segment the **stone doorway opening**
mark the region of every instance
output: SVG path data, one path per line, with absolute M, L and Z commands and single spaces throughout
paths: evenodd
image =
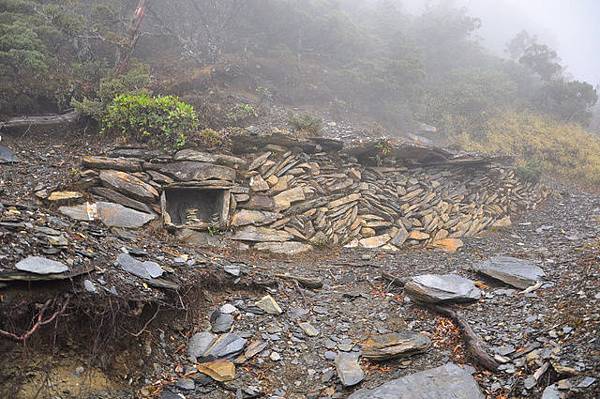
M 221 229 L 227 227 L 229 218 L 230 200 L 230 190 L 224 188 L 202 187 L 169 187 L 164 189 L 161 200 L 162 213 L 165 225 L 177 228 L 188 228 L 198 230 L 207 230 L 210 228 L 217 228 Z

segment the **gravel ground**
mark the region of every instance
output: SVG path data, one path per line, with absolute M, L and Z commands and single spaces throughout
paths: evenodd
M 427 250 L 409 250 L 393 253 L 352 250 L 321 250 L 301 258 L 271 258 L 253 253 L 235 253 L 224 249 L 207 251 L 182 245 L 149 230 L 126 239 L 101 226 L 61 225 L 58 214 L 34 201 L 31 193 L 42 188 L 52 189 L 70 181 L 82 153 L 97 153 L 104 143 L 82 133 L 67 141 L 48 135 L 5 140 L 24 162 L 12 167 L 0 166 L 0 202 L 28 206 L 22 209 L 23 222 L 63 229 L 71 241 L 63 256 L 79 258 L 88 248 L 96 251 L 95 265 L 125 299 L 174 302 L 182 298 L 165 296 L 112 269 L 113 258 L 125 247 L 145 247 L 145 257 L 171 266 L 174 279 L 181 283 L 199 272 L 208 283 L 202 285 L 192 312 L 151 312 L 142 312 L 149 322 L 134 339 L 129 335 L 114 345 L 130 344 L 107 366 L 100 367 L 85 346 L 74 343 L 33 354 L 29 348 L 3 345 L 18 361 L 0 365 L 6 383 L 17 367 L 23 376 L 20 398 L 34 397 L 30 386 L 40 384 L 40 369 L 55 386 L 46 397 L 75 398 L 134 398 L 162 394 L 162 398 L 248 398 L 255 389 L 268 398 L 346 398 L 354 390 L 341 388 L 330 352 L 359 350 L 362 341 L 377 334 L 410 330 L 428 335 L 434 344 L 425 354 L 379 363 L 360 360 L 366 376 L 359 388 L 374 387 L 392 379 L 451 361 L 475 365 L 475 376 L 487 398 L 540 398 L 545 386 L 570 378 L 563 386 L 581 384 L 583 376 L 600 376 L 600 200 L 596 195 L 557 185 L 553 194 L 541 208 L 512 219 L 514 226 L 465 240 L 465 246 L 456 254 Z M 484 341 L 489 352 L 505 355 L 507 362 L 494 374 L 478 367 L 467 354 L 455 324 L 412 303 L 397 286 L 382 278 L 383 271 L 401 278 L 427 273 L 456 273 L 477 281 L 484 294 L 479 302 L 455 307 Z M 174 383 L 191 369 L 185 351 L 190 334 L 210 328 L 209 314 L 226 303 L 237 307 L 232 331 L 249 339 L 266 341 L 267 349 L 238 366 L 235 381 L 217 384 L 198 374 L 188 374 L 194 381 L 193 391 L 174 387 Z M 547 277 L 544 286 L 527 294 L 474 274 L 469 267 L 498 254 L 531 260 L 543 268 Z M 25 235 L 1 235 L 6 261 L 38 250 Z M 269 292 L 285 312 L 279 316 L 260 314 L 252 304 Z M 322 289 L 305 289 L 289 280 L 274 277 L 280 272 L 322 279 Z M 600 380 L 570 392 L 572 398 L 599 398 Z M 197 261 L 198 268 L 179 267 L 174 260 L 184 254 Z M 223 265 L 241 262 L 241 278 L 224 273 Z M 78 367 L 91 367 L 91 378 L 73 381 Z M 298 322 L 308 322 L 318 330 L 318 336 L 307 337 Z M 549 362 L 548 370 L 532 385 L 530 376 Z M 524 355 L 524 348 L 536 348 Z

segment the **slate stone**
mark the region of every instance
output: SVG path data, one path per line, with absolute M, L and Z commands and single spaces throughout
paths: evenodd
M 151 209 L 145 204 L 139 201 L 133 199 L 114 190 L 104 187 L 92 187 L 90 190 L 91 193 L 104 198 L 110 201 L 124 206 L 133 209 L 143 212 L 151 214 L 153 213 Z
M 228 167 L 204 162 L 182 161 L 168 164 L 148 165 L 147 168 L 156 170 L 177 180 L 185 182 L 194 181 L 221 180 L 231 182 L 235 182 L 236 172 L 234 169 Z
M 256 302 L 256 306 L 265 312 L 272 315 L 278 315 L 283 313 L 281 308 L 272 296 L 267 295 Z
M 230 314 L 223 313 L 218 310 L 212 313 L 210 317 L 211 328 L 212 332 L 217 333 L 222 333 L 230 331 L 234 321 L 234 317 Z
M 273 199 L 275 202 L 276 208 L 280 210 L 284 210 L 290 207 L 292 203 L 304 200 L 305 196 L 304 191 L 302 187 L 297 187 L 284 191 L 276 195 Z
M 364 373 L 358 362 L 358 354 L 341 352 L 336 355 L 335 361 L 336 371 L 341 382 L 344 387 L 350 387 L 359 384 L 364 378 Z
M 139 277 L 147 280 L 154 279 L 160 277 L 165 272 L 157 263 L 149 261 L 140 261 L 128 254 L 122 253 L 117 257 L 117 261 L 120 266 L 126 271 Z
M 233 167 L 238 166 L 242 166 L 246 165 L 246 161 L 240 158 L 234 156 L 223 154 L 202 152 L 197 150 L 191 149 L 184 149 L 177 152 L 174 156 L 174 161 L 195 161 L 202 162 L 211 163 L 219 165 L 224 165 Z
M 152 186 L 146 183 L 140 179 L 130 174 L 124 172 L 111 170 L 104 170 L 100 172 L 99 177 L 104 185 L 130 197 L 136 200 L 147 203 L 152 202 L 158 199 L 159 195 L 158 191 Z
M 217 381 L 222 382 L 230 381 L 235 379 L 235 366 L 232 362 L 225 360 L 217 360 L 211 362 L 203 363 L 196 366 L 197 370 L 202 373 L 208 376 Z
M 234 214 L 231 220 L 231 225 L 235 227 L 239 227 L 249 225 L 259 226 L 268 224 L 272 223 L 276 221 L 282 217 L 282 215 L 278 213 L 255 210 L 242 209 Z
M 193 335 L 188 342 L 188 355 L 195 362 L 197 358 L 202 357 L 210 347 L 216 340 L 217 336 L 209 332 L 201 332 Z
M 538 266 L 528 261 L 511 257 L 503 256 L 496 256 L 475 266 L 475 270 L 484 275 L 494 278 L 514 287 L 521 289 L 525 289 L 539 282 L 545 275 L 544 271 Z
M 403 332 L 401 333 L 393 333 L 381 335 L 377 335 L 366 340 L 362 345 L 362 351 L 363 357 L 374 360 L 386 360 L 404 356 L 406 357 L 425 352 L 431 345 L 431 340 L 425 335 L 413 332 Z
M 123 171 L 128 172 L 138 172 L 142 171 L 141 161 L 136 159 L 128 158 L 115 158 L 95 156 L 82 156 L 82 165 L 87 168 L 92 169 L 107 169 Z
M 282 242 L 291 240 L 294 237 L 289 233 L 283 231 L 262 227 L 247 226 L 242 229 L 238 230 L 232 237 L 233 240 L 245 241 L 260 242 Z
M 427 274 L 413 277 L 406 283 L 404 288 L 407 295 L 418 302 L 435 303 L 458 302 L 466 302 L 478 300 L 481 296 L 480 290 L 474 285 L 472 281 L 454 274 L 440 275 Z
M 391 237 L 387 234 L 382 234 L 382 235 L 365 238 L 364 238 L 358 241 L 361 247 L 370 249 L 382 247 L 383 246 L 390 241 Z
M 0 146 L 0 164 L 6 164 L 19 162 L 15 154 L 8 147 L 1 145 Z
M 68 191 L 55 191 L 50 194 L 47 198 L 47 200 L 55 204 L 59 204 L 77 202 L 83 198 L 82 194 L 78 192 Z
M 63 273 L 69 271 L 68 267 L 62 263 L 42 257 L 34 256 L 30 256 L 18 262 L 14 267 L 18 270 L 42 275 Z
M 65 215 L 77 220 L 84 221 L 90 221 L 99 220 L 109 227 L 132 228 L 140 228 L 152 220 L 156 219 L 156 215 L 138 211 L 125 207 L 119 204 L 104 202 L 98 202 L 96 203 L 89 203 L 73 206 L 65 206 L 59 207 L 59 211 Z
M 293 241 L 287 242 L 265 242 L 259 243 L 254 246 L 255 250 L 269 252 L 274 254 L 278 254 L 291 256 L 309 252 L 314 248 L 310 245 L 299 242 Z
M 247 340 L 233 333 L 227 333 L 218 337 L 202 355 L 202 357 L 209 359 L 218 359 L 239 354 L 244 348 L 246 346 Z
M 409 234 L 406 228 L 402 225 L 401 224 L 398 228 L 398 232 L 397 233 L 392 239 L 389 243 L 397 247 L 401 247 L 405 242 L 408 238 Z
M 485 398 L 475 380 L 469 372 L 452 363 L 449 363 L 443 366 L 408 375 L 386 383 L 373 389 L 364 389 L 357 391 L 348 397 L 350 399 L 405 399 L 483 399 Z

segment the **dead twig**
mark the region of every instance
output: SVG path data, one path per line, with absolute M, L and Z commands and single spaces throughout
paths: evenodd
M 139 337 L 147 328 L 157 316 L 160 310 L 160 306 L 161 305 L 157 306 L 156 312 L 154 314 L 144 325 L 142 329 L 137 333 L 133 333 L 127 332 L 131 335 L 135 337 Z
M 499 365 L 498 362 L 483 349 L 482 342 L 466 320 L 453 310 L 445 306 L 428 304 L 430 305 L 424 305 L 426 308 L 449 318 L 455 322 L 460 329 L 467 348 L 474 360 L 483 367 L 491 371 L 496 371 Z

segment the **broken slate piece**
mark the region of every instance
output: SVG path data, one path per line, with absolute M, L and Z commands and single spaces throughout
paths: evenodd
M 404 332 L 402 333 L 393 333 L 375 336 L 365 341 L 362 345 L 362 351 L 363 357 L 370 359 L 379 361 L 391 359 L 403 356 L 408 357 L 426 351 L 431 345 L 431 340 L 425 335 L 413 332 Z
M 47 274 L 56 274 L 65 272 L 69 271 L 69 268 L 61 262 L 54 261 L 43 257 L 34 256 L 30 256 L 22 260 L 15 265 L 15 268 L 21 271 L 30 272 L 30 273 L 46 275 Z
M 208 376 L 217 381 L 221 382 L 232 381 L 235 377 L 235 366 L 232 362 L 222 359 L 218 360 L 200 364 L 199 363 L 196 367 L 199 372 Z
M 544 271 L 541 268 L 529 261 L 505 256 L 496 256 L 475 266 L 476 271 L 487 276 L 501 281 L 507 284 L 520 289 L 525 289 L 539 282 L 545 275 Z
M 197 358 L 202 357 L 214 342 L 216 340 L 217 336 L 209 332 L 195 333 L 190 339 L 188 343 L 188 356 L 195 362 Z
M 262 310 L 267 313 L 273 315 L 278 315 L 282 314 L 282 310 L 275 300 L 269 295 L 267 295 L 261 299 L 262 300 L 257 301 L 255 305 Z
M 306 335 L 310 337 L 314 337 L 319 335 L 319 330 L 307 322 L 303 322 L 299 323 L 300 327 Z
M 18 161 L 14 153 L 8 147 L 1 145 L 0 146 L 0 164 L 16 163 Z
M 359 384 L 364 378 L 364 373 L 359 364 L 358 363 L 358 354 L 339 352 L 336 357 L 335 364 L 338 376 L 341 382 L 344 387 L 350 387 Z
M 413 299 L 418 302 L 433 303 L 462 302 L 477 301 L 481 296 L 481 291 L 474 285 L 472 281 L 454 274 L 440 275 L 427 274 L 413 277 L 405 284 L 405 292 Z
M 156 262 L 146 261 L 142 262 L 125 253 L 121 253 L 117 258 L 117 262 L 124 270 L 141 278 L 148 280 L 157 278 L 161 276 L 165 272 Z
M 235 355 L 241 352 L 244 348 L 246 346 L 247 340 L 233 333 L 227 333 L 218 337 L 203 354 L 202 357 L 209 359 L 218 359 Z
M 230 331 L 234 321 L 233 315 L 224 313 L 218 310 L 216 310 L 211 314 L 210 318 L 211 328 L 212 332 L 217 333 L 222 333 Z
M 470 373 L 464 369 L 452 363 L 449 363 L 443 366 L 408 375 L 386 383 L 374 389 L 362 389 L 350 395 L 349 399 L 387 399 L 394 398 L 427 399 L 484 399 L 485 397 L 481 392 L 477 383 Z

